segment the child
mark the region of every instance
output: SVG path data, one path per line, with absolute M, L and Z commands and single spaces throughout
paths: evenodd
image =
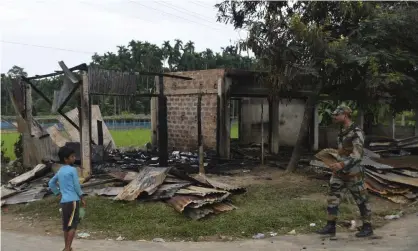
M 82 196 L 83 195 L 78 177 L 77 169 L 71 165 L 75 163 L 75 154 L 73 150 L 65 146 L 59 149 L 58 155 L 61 162 L 65 163 L 48 183 L 49 187 L 55 195 L 61 194 L 61 204 L 65 247 L 63 251 L 72 251 L 71 245 L 74 238 L 79 219 L 80 200 L 84 208 L 86 205 L 85 201 Z M 59 185 L 59 189 L 57 186 L 57 181 Z

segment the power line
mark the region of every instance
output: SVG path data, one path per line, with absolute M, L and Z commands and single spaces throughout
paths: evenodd
M 96 53 L 94 52 L 81 51 L 68 49 L 63 48 L 53 47 L 48 46 L 38 45 L 23 43 L 12 41 L 0 40 L 1 43 L 12 44 L 26 46 L 37 47 L 39 48 L 50 49 L 64 51 L 77 53 L 88 54 L 92 55 Z
M 189 1 L 192 3 L 201 7 L 206 8 L 211 7 L 215 7 L 212 5 L 213 6 L 208 5 L 204 5 L 199 2 L 200 1 Z
M 175 10 L 185 13 L 189 15 L 194 16 L 202 20 L 209 22 L 213 22 L 213 19 L 209 19 L 211 18 L 205 16 L 205 18 L 200 14 L 184 8 L 179 7 L 167 2 L 163 1 L 156 1 L 156 3 L 161 4 L 163 4 L 168 7 Z M 173 7 L 170 7 L 171 6 Z
M 189 22 L 201 25 L 203 25 L 212 29 L 217 30 L 219 31 L 220 29 L 214 27 L 201 23 L 196 22 L 192 20 L 179 16 L 173 14 L 168 12 L 162 11 L 164 10 L 159 9 L 149 6 L 143 4 L 132 0 L 128 0 L 128 1 L 138 5 L 140 5 L 147 8 L 151 9 L 158 12 L 161 12 L 168 15 L 181 19 L 185 20 Z

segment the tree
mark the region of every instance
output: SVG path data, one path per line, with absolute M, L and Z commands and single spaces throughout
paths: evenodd
M 404 13 L 407 3 L 353 2 L 291 2 L 250 1 L 225 1 L 216 5 L 219 9 L 218 20 L 233 23 L 236 28 L 246 27 L 249 31 L 249 37 L 244 42 L 254 53 L 266 69 L 270 72 L 269 81 L 274 99 L 284 90 L 310 89 L 313 93 L 307 99 L 303 121 L 292 156 L 287 168 L 288 172 L 295 170 L 311 116 L 319 94 L 326 93 L 341 99 L 358 99 L 359 103 L 376 103 L 376 100 L 388 96 L 392 97 L 392 105 L 396 105 L 396 100 L 403 100 L 406 96 L 401 94 L 400 84 L 407 85 L 412 88 L 417 86 L 413 80 L 416 73 L 416 67 L 412 66 L 416 61 L 416 27 L 412 27 L 416 22 L 416 4 L 410 5 L 411 13 Z M 391 25 L 391 29 L 398 29 L 407 33 L 388 39 L 391 35 L 383 29 Z M 395 46 L 385 50 L 385 39 L 398 40 Z M 400 52 L 398 59 L 403 63 L 401 67 L 395 67 L 394 50 Z M 400 28 L 405 24 L 413 32 L 408 32 Z M 403 44 L 399 42 L 404 38 L 409 42 Z M 387 59 L 392 61 L 388 67 Z M 402 103 L 402 107 L 408 106 Z

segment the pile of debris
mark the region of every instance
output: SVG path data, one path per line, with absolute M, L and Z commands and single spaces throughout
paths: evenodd
M 384 158 L 375 152 L 365 149 L 365 153 L 361 163 L 360 164 L 365 168 L 367 189 L 372 193 L 376 194 L 393 202 L 401 204 L 406 204 L 416 199 L 418 195 L 418 155 L 408 155 L 410 154 L 396 155 L 400 157 Z M 324 149 L 314 156 L 321 161 L 313 160 L 310 163 L 311 166 L 322 169 L 324 171 L 331 173 L 328 167 L 329 165 L 340 161 L 340 157 L 336 149 Z M 396 154 L 392 151 L 399 151 L 399 147 L 396 148 L 392 146 L 385 149 L 380 148 L 381 152 Z
M 129 171 L 115 171 L 100 175 L 82 184 L 83 192 L 88 195 L 111 196 L 116 200 L 129 201 L 164 201 L 170 205 L 179 212 L 193 219 L 200 219 L 211 214 L 217 214 L 228 211 L 234 210 L 236 207 L 230 203 L 229 199 L 232 194 L 237 194 L 245 192 L 244 188 L 227 185 L 204 175 L 189 175 L 173 167 L 162 167 L 144 166 L 139 172 Z M 61 165 L 48 163 L 38 165 L 32 170 L 9 181 L 8 185 L 1 187 L 1 205 L 7 205 L 32 202 L 43 199 L 47 195 L 52 193 L 47 189 L 47 184 L 53 173 L 58 171 Z

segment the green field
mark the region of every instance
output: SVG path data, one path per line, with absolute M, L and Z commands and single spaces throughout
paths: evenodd
M 115 142 L 118 147 L 137 146 L 144 146 L 146 143 L 151 141 L 151 130 L 147 129 L 132 129 L 130 130 L 110 130 L 110 131 Z M 15 132 L 1 132 L 1 140 L 5 142 L 3 147 L 6 151 L 5 155 L 9 157 L 13 160 L 16 158 L 13 151 L 14 147 L 14 143 L 17 141 L 19 133 Z M 237 124 L 233 124 L 231 128 L 231 138 L 238 138 L 238 128 Z

